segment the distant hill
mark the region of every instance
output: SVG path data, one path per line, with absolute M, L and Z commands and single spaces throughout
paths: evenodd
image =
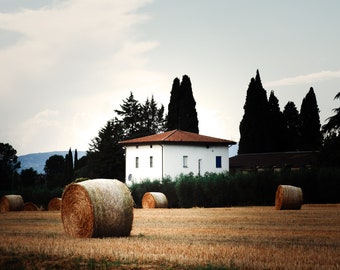
M 68 151 L 52 151 L 54 152 L 35 153 L 24 155 L 18 156 L 18 159 L 21 163 L 21 168 L 17 171 L 20 173 L 22 169 L 27 169 L 32 168 L 38 172 L 40 174 L 44 174 L 44 167 L 47 159 L 52 156 L 55 155 L 60 155 L 64 157 L 67 153 L 68 155 Z M 86 155 L 86 151 L 77 151 L 78 153 L 78 158 L 79 160 L 82 156 Z M 73 152 L 73 159 L 74 157 L 74 150 Z

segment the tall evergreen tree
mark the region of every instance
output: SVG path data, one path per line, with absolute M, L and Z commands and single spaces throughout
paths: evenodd
M 179 78 L 176 77 L 173 82 L 172 89 L 170 95 L 170 101 L 168 105 L 167 126 L 167 130 L 169 131 L 170 130 L 179 129 L 180 121 L 180 82 Z
M 142 121 L 142 109 L 140 104 L 134 97 L 133 93 L 131 92 L 130 91 L 130 95 L 127 99 L 123 100 L 123 104 L 120 105 L 120 110 L 114 110 L 118 115 L 118 119 L 119 123 L 123 129 L 124 133 L 124 138 L 128 138 L 130 139 L 138 137 L 140 137 L 141 133 Z
M 285 121 L 286 127 L 286 137 L 285 144 L 286 148 L 285 151 L 295 151 L 299 150 L 300 144 L 300 126 L 299 113 L 294 103 L 294 102 L 289 101 L 286 105 L 283 111 L 283 116 Z
M 179 129 L 185 131 L 196 133 L 199 133 L 198 120 L 196 108 L 196 102 L 194 98 L 192 90 L 192 85 L 189 76 L 185 75 L 182 77 L 182 81 L 180 84 L 178 78 L 175 78 L 173 83 L 170 100 L 168 107 L 167 130 Z
M 192 132 L 195 133 L 199 133 L 198 120 L 196 108 L 196 102 L 193 95 L 192 89 L 192 85 L 190 79 L 187 75 L 184 75 L 182 79 L 180 90 L 182 95 L 182 97 L 180 101 L 180 129 L 186 131 Z
M 64 185 L 65 185 L 73 181 L 74 175 L 73 159 L 73 155 L 71 149 L 71 147 L 65 157 L 64 174 Z
M 145 136 L 154 134 L 165 131 L 164 105 L 161 105 L 159 109 L 155 101 L 153 96 L 152 96 L 150 101 L 148 97 L 144 104 L 141 105 L 142 116 L 141 121 L 140 132 L 140 136 Z
M 78 154 L 77 149 L 75 149 L 74 164 L 74 170 L 78 169 Z
M 309 91 L 303 100 L 300 111 L 301 131 L 301 150 L 320 150 L 322 142 L 322 135 L 320 129 L 321 127 L 318 107 L 315 94 L 312 86 Z
M 285 142 L 285 137 L 287 132 L 284 118 L 279 106 L 279 102 L 274 93 L 274 91 L 271 91 L 268 102 L 268 122 L 267 124 L 268 128 L 267 145 L 267 152 L 278 152 L 285 151 L 286 147 Z
M 88 161 L 87 162 L 88 170 L 88 175 L 84 177 L 95 178 L 105 178 L 118 179 L 124 182 L 125 168 L 124 150 L 118 143 L 123 137 L 124 132 L 120 122 L 116 119 L 108 121 L 105 127 L 100 130 L 98 136 L 93 139 L 89 149 L 87 152 Z
M 117 120 L 122 127 L 124 132 L 123 139 L 130 139 L 149 135 L 157 133 L 165 130 L 164 110 L 164 106 L 162 104 L 159 108 L 152 95 L 151 101 L 147 98 L 144 104 L 140 104 L 134 97 L 132 91 L 127 99 L 123 100 L 123 104 L 120 105 L 120 110 L 115 110 L 118 116 L 116 120 Z
M 248 87 L 244 109 L 244 114 L 242 119 L 240 123 L 240 137 L 238 154 L 251 153 L 256 153 L 267 152 L 267 148 L 266 143 L 268 135 L 268 128 L 267 124 L 268 116 L 268 103 L 266 91 L 263 87 L 258 69 L 255 78 L 252 78 Z

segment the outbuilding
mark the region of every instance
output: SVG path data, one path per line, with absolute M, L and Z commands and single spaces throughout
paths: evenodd
M 220 173 L 225 171 L 229 171 L 229 147 L 237 143 L 234 141 L 206 136 L 180 130 L 173 130 L 162 133 L 123 141 L 119 142 L 126 148 L 126 183 L 138 183 L 146 179 L 154 180 L 169 177 L 173 179 L 181 174 L 187 174 L 192 173 L 195 175 L 202 175 L 207 172 Z

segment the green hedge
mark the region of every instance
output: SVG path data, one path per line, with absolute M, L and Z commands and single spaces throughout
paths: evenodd
M 322 168 L 324 169 L 308 169 L 296 171 L 286 170 L 279 172 L 267 171 L 263 171 L 255 173 L 239 174 L 232 175 L 227 173 L 218 174 L 212 173 L 208 173 L 203 176 L 194 176 L 193 174 L 181 175 L 173 181 L 170 179 L 158 180 L 154 181 L 146 180 L 139 184 L 135 184 L 130 188 L 137 207 L 141 207 L 141 202 L 143 195 L 147 192 L 155 191 L 164 193 L 168 197 L 169 207 L 179 207 L 183 208 L 196 207 L 218 207 L 248 205 L 274 205 L 275 201 L 275 193 L 278 185 L 283 184 L 291 185 L 301 187 L 303 192 L 304 203 L 340 203 L 340 169 Z
M 142 196 L 147 192 L 161 192 L 165 194 L 168 200 L 169 208 L 212 207 L 239 206 L 246 205 L 274 205 L 275 201 L 275 193 L 278 185 L 285 184 L 301 187 L 303 192 L 303 197 L 304 203 L 340 203 L 340 168 L 321 168 L 319 169 L 307 169 L 296 171 L 292 171 L 288 169 L 280 172 L 267 171 L 263 171 L 255 173 L 240 174 L 232 174 L 224 173 L 218 174 L 212 173 L 208 173 L 203 176 L 196 176 L 192 174 L 185 175 L 181 175 L 175 179 L 168 178 L 154 181 L 146 180 L 139 184 L 134 184 L 130 187 L 133 198 L 137 207 L 141 207 Z M 25 202 L 30 201 L 46 209 L 49 200 L 54 197 L 61 197 L 63 188 L 50 189 L 42 185 L 43 186 L 28 187 L 15 191 L 0 191 L 0 195 L 11 194 L 18 194 L 22 195 Z

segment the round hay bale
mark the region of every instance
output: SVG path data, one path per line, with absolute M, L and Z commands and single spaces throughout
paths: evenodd
M 24 205 L 24 211 L 38 211 L 39 209 L 39 207 L 35 204 L 31 202 L 25 202 Z
M 22 198 L 21 195 L 6 195 L 2 197 L 0 203 L 0 212 L 13 211 L 20 211 L 24 210 L 24 203 Z
M 168 206 L 168 201 L 166 197 L 163 193 L 159 192 L 148 192 L 146 193 L 145 193 L 142 199 L 142 207 L 145 208 L 167 208 Z
M 62 200 L 63 199 L 55 197 L 57 198 L 53 198 L 49 201 L 48 206 L 48 211 L 60 211 L 61 209 L 61 204 Z
M 133 216 L 133 206 L 134 202 L 129 189 L 125 184 L 117 180 L 107 179 L 94 179 L 68 185 L 65 189 L 62 196 L 61 211 L 62 220 L 65 232 L 72 237 L 84 238 L 99 237 L 124 236 L 129 236 L 132 228 Z
M 296 210 L 301 209 L 301 206 L 303 202 L 303 198 L 302 189 L 298 187 L 287 185 L 279 185 L 276 192 L 275 203 L 275 208 L 278 210 L 282 210 L 289 209 Z

